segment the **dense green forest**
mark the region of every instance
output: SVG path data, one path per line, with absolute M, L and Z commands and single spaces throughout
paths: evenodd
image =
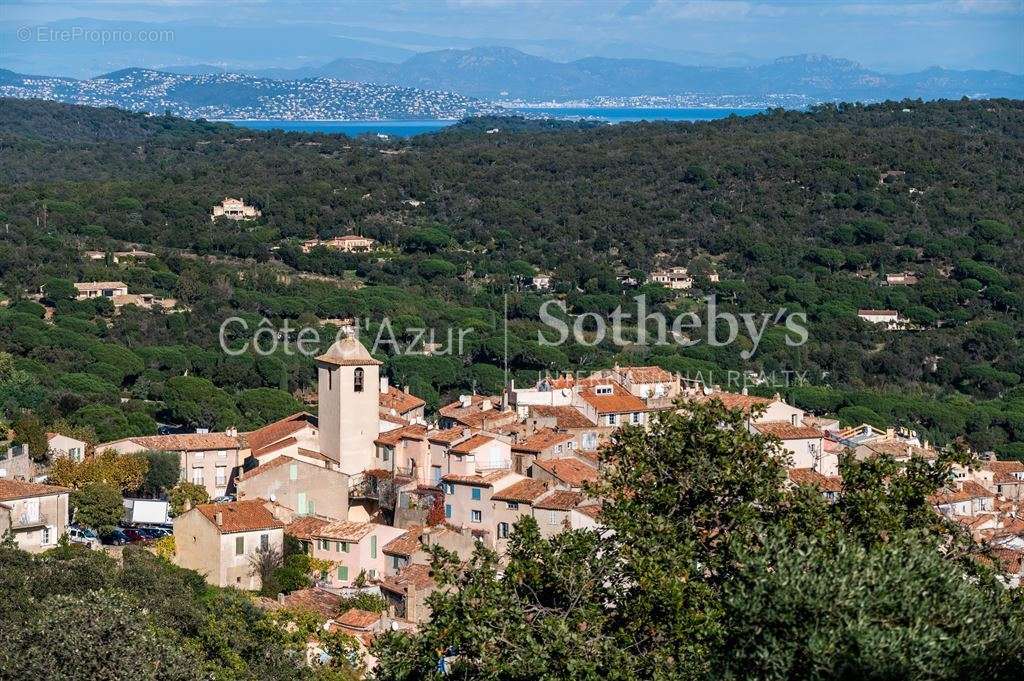
M 962 435 L 975 447 L 1024 457 L 1024 319 L 1024 102 L 1005 100 L 822 106 L 805 113 L 780 111 L 703 123 L 647 123 L 610 126 L 541 123 L 517 119 L 475 119 L 436 134 L 401 141 L 245 130 L 225 125 L 33 101 L 1 100 L 0 110 L 0 283 L 10 303 L 0 314 L 0 350 L 9 354 L 0 381 L 0 404 L 12 422 L 28 409 L 41 421 L 104 429 L 99 438 L 153 430 L 156 420 L 192 425 L 252 427 L 299 405 L 291 394 L 312 388 L 313 363 L 302 356 L 228 357 L 217 348 L 217 327 L 230 315 L 303 325 L 350 316 L 369 317 L 371 337 L 386 316 L 399 339 L 412 340 L 417 328 L 473 327 L 462 356 L 381 356 L 391 377 L 436 405 L 461 390 L 499 391 L 502 381 L 502 307 L 508 294 L 510 367 L 520 385 L 544 371 L 588 371 L 615 363 L 652 363 L 690 375 L 721 376 L 723 371 L 804 372 L 809 386 L 763 386 L 815 411 L 838 414 L 845 422 L 908 425 L 943 443 Z M 746 312 L 802 311 L 808 313 L 810 340 L 800 347 L 787 347 L 783 328 L 770 328 L 749 361 L 740 355 L 749 341 L 723 347 L 539 345 L 539 311 L 544 298 L 558 296 L 573 314 L 629 309 L 636 294 L 646 293 L 650 308 L 671 313 L 703 309 L 696 296 L 714 293 L 722 309 Z M 189 311 L 165 315 L 64 299 L 42 301 L 56 310 L 51 321 L 25 295 L 54 280 L 51 293 L 66 289 L 63 281 L 122 280 L 133 290 L 177 297 Z M 369 255 L 298 249 L 301 240 L 353 232 L 375 237 L 383 246 Z M 241 196 L 263 210 L 260 221 L 211 223 L 209 208 L 226 196 Z M 641 282 L 653 268 L 688 265 L 697 283 L 689 296 Z M 888 332 L 857 319 L 857 308 L 892 308 L 911 321 L 914 331 Z M 114 251 L 131 242 L 160 256 L 134 264 L 82 260 L 82 250 Z M 540 271 L 554 275 L 551 293 L 532 292 L 528 278 Z M 884 275 L 907 271 L 919 278 L 913 286 L 883 286 Z

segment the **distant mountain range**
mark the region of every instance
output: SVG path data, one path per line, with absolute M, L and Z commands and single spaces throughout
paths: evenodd
M 809 102 L 842 100 L 853 101 L 912 98 L 1005 97 L 1024 97 L 1024 77 L 998 71 L 954 71 L 936 67 L 915 73 L 892 75 L 871 71 L 852 61 L 816 55 L 785 56 L 765 65 L 724 67 L 690 66 L 664 61 L 641 59 L 586 58 L 568 62 L 557 62 L 503 46 L 460 50 L 449 49 L 416 54 L 399 63 L 344 57 L 318 67 L 254 70 L 251 74 L 274 79 L 330 78 L 454 92 L 481 99 L 552 100 L 558 101 L 612 97 L 699 95 L 761 97 L 781 94 L 801 96 Z M 197 67 L 199 72 L 209 72 L 210 66 Z
M 87 80 L 42 76 L 28 76 L 0 68 L 0 97 L 33 98 L 96 106 L 113 106 L 132 111 L 165 112 L 188 118 L 225 119 L 310 119 L 333 120 L 430 119 L 454 119 L 494 111 L 493 107 L 472 98 L 448 92 L 434 92 L 388 84 L 355 83 L 320 77 L 286 81 L 239 74 L 175 74 L 144 69 L 125 69 Z

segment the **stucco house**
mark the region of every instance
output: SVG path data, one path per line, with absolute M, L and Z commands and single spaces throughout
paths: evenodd
M 360 522 L 343 520 L 325 523 L 307 532 L 311 538 L 311 555 L 316 558 L 331 561 L 334 565 L 329 573 L 322 575 L 323 580 L 331 587 L 348 587 L 363 574 L 369 581 L 384 576 L 387 561 L 382 547 L 405 533 L 405 529 L 369 522 Z
M 283 524 L 274 516 L 263 499 L 251 499 L 227 503 L 199 505 L 174 518 L 174 533 L 177 565 L 202 573 L 208 582 L 216 586 L 253 590 L 261 589 L 261 581 L 252 564 L 253 556 L 260 550 L 274 549 L 283 553 Z
M 54 547 L 69 525 L 69 488 L 9 479 L 0 479 L 0 538 L 9 530 L 12 534 L 16 544 L 20 549 L 31 552 L 38 552 Z
M 80 462 L 84 459 L 87 446 L 85 442 L 59 433 L 47 433 L 48 451 L 52 459 L 66 457 L 73 461 Z
M 269 500 L 293 510 L 298 515 L 318 514 L 333 518 L 346 519 L 348 514 L 348 476 L 339 471 L 319 466 L 303 460 L 282 455 L 237 475 L 235 484 L 237 499 L 261 498 Z

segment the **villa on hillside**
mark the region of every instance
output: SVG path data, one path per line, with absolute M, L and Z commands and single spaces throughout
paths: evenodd
M 377 243 L 373 238 L 355 235 L 343 235 L 324 240 L 316 239 L 305 241 L 302 245 L 301 249 L 303 253 L 308 253 L 313 249 L 319 247 L 346 252 L 364 252 L 373 250 Z
M 262 215 L 261 211 L 253 206 L 245 204 L 243 200 L 226 197 L 220 204 L 213 206 L 211 216 L 211 221 L 215 221 L 217 218 L 221 217 L 232 220 L 250 220 L 258 218 Z

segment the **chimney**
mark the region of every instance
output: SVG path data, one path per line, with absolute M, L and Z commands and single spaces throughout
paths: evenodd
M 231 438 L 237 437 L 238 432 L 236 426 L 231 426 L 226 429 L 225 434 L 229 437 L 233 437 Z
M 278 603 L 283 605 L 285 602 L 285 595 L 283 592 L 278 594 L 277 599 L 278 597 Z
M 380 377 L 380 394 L 387 394 L 389 390 L 389 379 L 385 374 Z
M 471 395 L 460 395 L 459 398 L 460 406 L 464 408 L 469 407 L 472 402 Z
M 218 527 L 223 526 L 223 514 L 220 510 L 215 513 L 215 523 Z

